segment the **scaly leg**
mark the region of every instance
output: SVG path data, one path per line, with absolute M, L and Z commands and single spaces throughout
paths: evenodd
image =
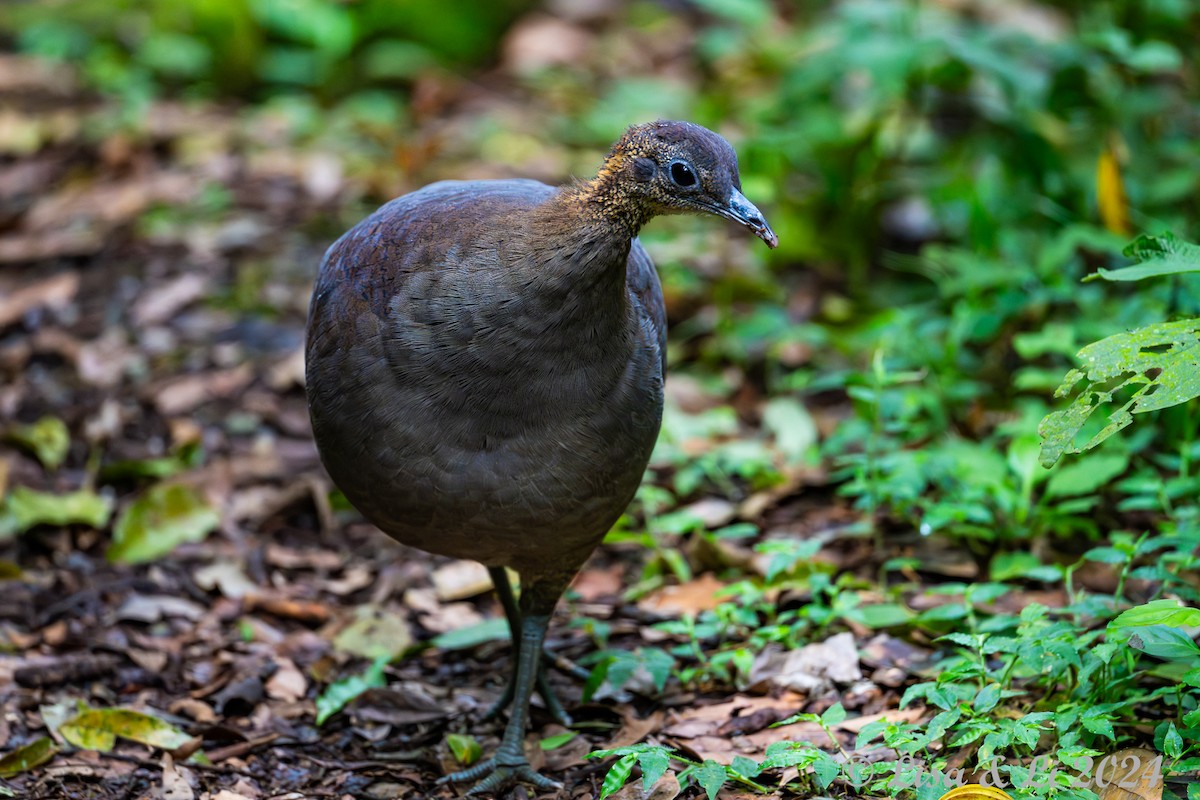
M 489 572 L 509 625 L 512 641 L 515 648 L 520 640 L 522 628 L 520 611 L 506 570 L 501 567 L 489 567 Z M 567 728 L 572 722 L 546 677 L 546 663 L 554 663 L 554 655 L 543 651 L 542 662 L 538 668 L 536 691 L 542 697 L 548 711 L 555 720 Z M 502 696 L 488 709 L 483 718 L 486 720 L 494 718 L 512 703 L 516 684 L 515 672 L 511 677 Z M 583 680 L 588 677 L 587 672 L 576 667 L 582 674 Z M 578 678 L 579 673 L 571 672 Z
M 466 794 L 472 796 L 497 791 L 518 782 L 525 782 L 541 790 L 559 790 L 561 785 L 535 772 L 526 758 L 523 747 L 530 700 L 538 681 L 542 658 L 542 650 L 550 617 L 556 603 L 570 580 L 570 574 L 547 577 L 530 582 L 522 593 L 518 613 L 520 620 L 520 637 L 514 641 L 517 645 L 517 664 L 512 712 L 495 756 L 471 768 L 442 778 L 438 783 L 472 781 L 478 781 Z

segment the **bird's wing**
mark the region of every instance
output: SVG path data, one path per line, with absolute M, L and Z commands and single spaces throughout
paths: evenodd
M 665 304 L 660 280 L 653 262 L 639 240 L 634 239 L 627 261 L 627 284 L 635 300 L 640 306 L 641 316 L 651 328 L 658 343 L 661 355 L 662 372 L 665 378 L 667 355 L 666 351 L 667 325 Z

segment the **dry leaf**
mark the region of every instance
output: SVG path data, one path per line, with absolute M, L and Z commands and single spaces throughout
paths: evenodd
M 277 669 L 266 682 L 265 688 L 268 695 L 273 698 L 287 702 L 295 702 L 303 698 L 307 694 L 308 682 L 304 675 L 290 659 L 282 658 L 276 661 Z
M 665 587 L 645 597 L 638 605 L 643 609 L 661 614 L 678 615 L 689 614 L 694 615 L 707 610 L 712 610 L 728 599 L 718 594 L 726 585 L 709 572 L 683 584 Z
M 1096 772 L 1090 786 L 1099 796 L 1100 800 L 1162 800 L 1164 783 L 1161 768 L 1162 761 L 1158 753 L 1145 748 L 1126 748 L 1103 758 L 1097 763 Z M 1107 784 L 1101 788 L 1100 782 Z
M 489 592 L 492 588 L 492 582 L 486 568 L 478 562 L 466 560 L 457 560 L 444 565 L 433 571 L 431 578 L 439 599 L 443 601 L 462 600 Z
M 79 284 L 79 275 L 74 272 L 66 272 L 17 288 L 0 285 L 0 324 L 0 328 L 13 324 L 33 310 L 45 307 L 61 308 L 72 302 L 78 290 Z M 0 255 L 0 261 L 5 260 Z
M 189 782 L 187 770 L 175 766 L 172 756 L 168 753 L 164 753 L 162 761 L 162 800 L 194 800 L 195 794 Z

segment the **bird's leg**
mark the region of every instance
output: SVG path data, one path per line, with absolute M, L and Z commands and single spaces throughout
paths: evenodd
M 541 790 L 562 789 L 559 784 L 540 775 L 531 767 L 524 753 L 524 739 L 529 713 L 529 703 L 538 681 L 546 632 L 554 606 L 570 580 L 570 572 L 530 582 L 523 591 L 518 612 L 520 619 L 520 636 L 515 641 L 517 648 L 517 663 L 512 711 L 498 750 L 493 757 L 471 768 L 442 778 L 438 783 L 478 780 L 466 795 L 471 796 L 497 791 L 517 782 L 527 783 Z
M 506 570 L 502 567 L 489 567 L 488 570 L 507 619 L 514 648 L 518 647 L 522 634 L 521 614 Z M 548 711 L 555 720 L 564 726 L 570 726 L 572 722 L 547 679 L 545 665 L 554 662 L 554 658 L 550 653 L 543 651 L 537 672 L 536 691 L 541 695 Z M 512 702 L 515 693 L 516 677 L 514 673 L 510 678 L 503 694 L 488 710 L 484 716 L 485 720 L 494 718 Z M 584 679 L 588 675 L 584 672 Z

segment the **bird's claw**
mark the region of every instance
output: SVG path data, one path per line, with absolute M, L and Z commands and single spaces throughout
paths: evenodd
M 540 775 L 526 762 L 507 764 L 497 764 L 495 758 L 490 758 L 470 768 L 439 778 L 437 784 L 477 781 L 466 793 L 464 797 L 471 797 L 501 790 L 517 783 L 526 783 L 541 791 L 556 791 L 562 789 L 562 784 Z

